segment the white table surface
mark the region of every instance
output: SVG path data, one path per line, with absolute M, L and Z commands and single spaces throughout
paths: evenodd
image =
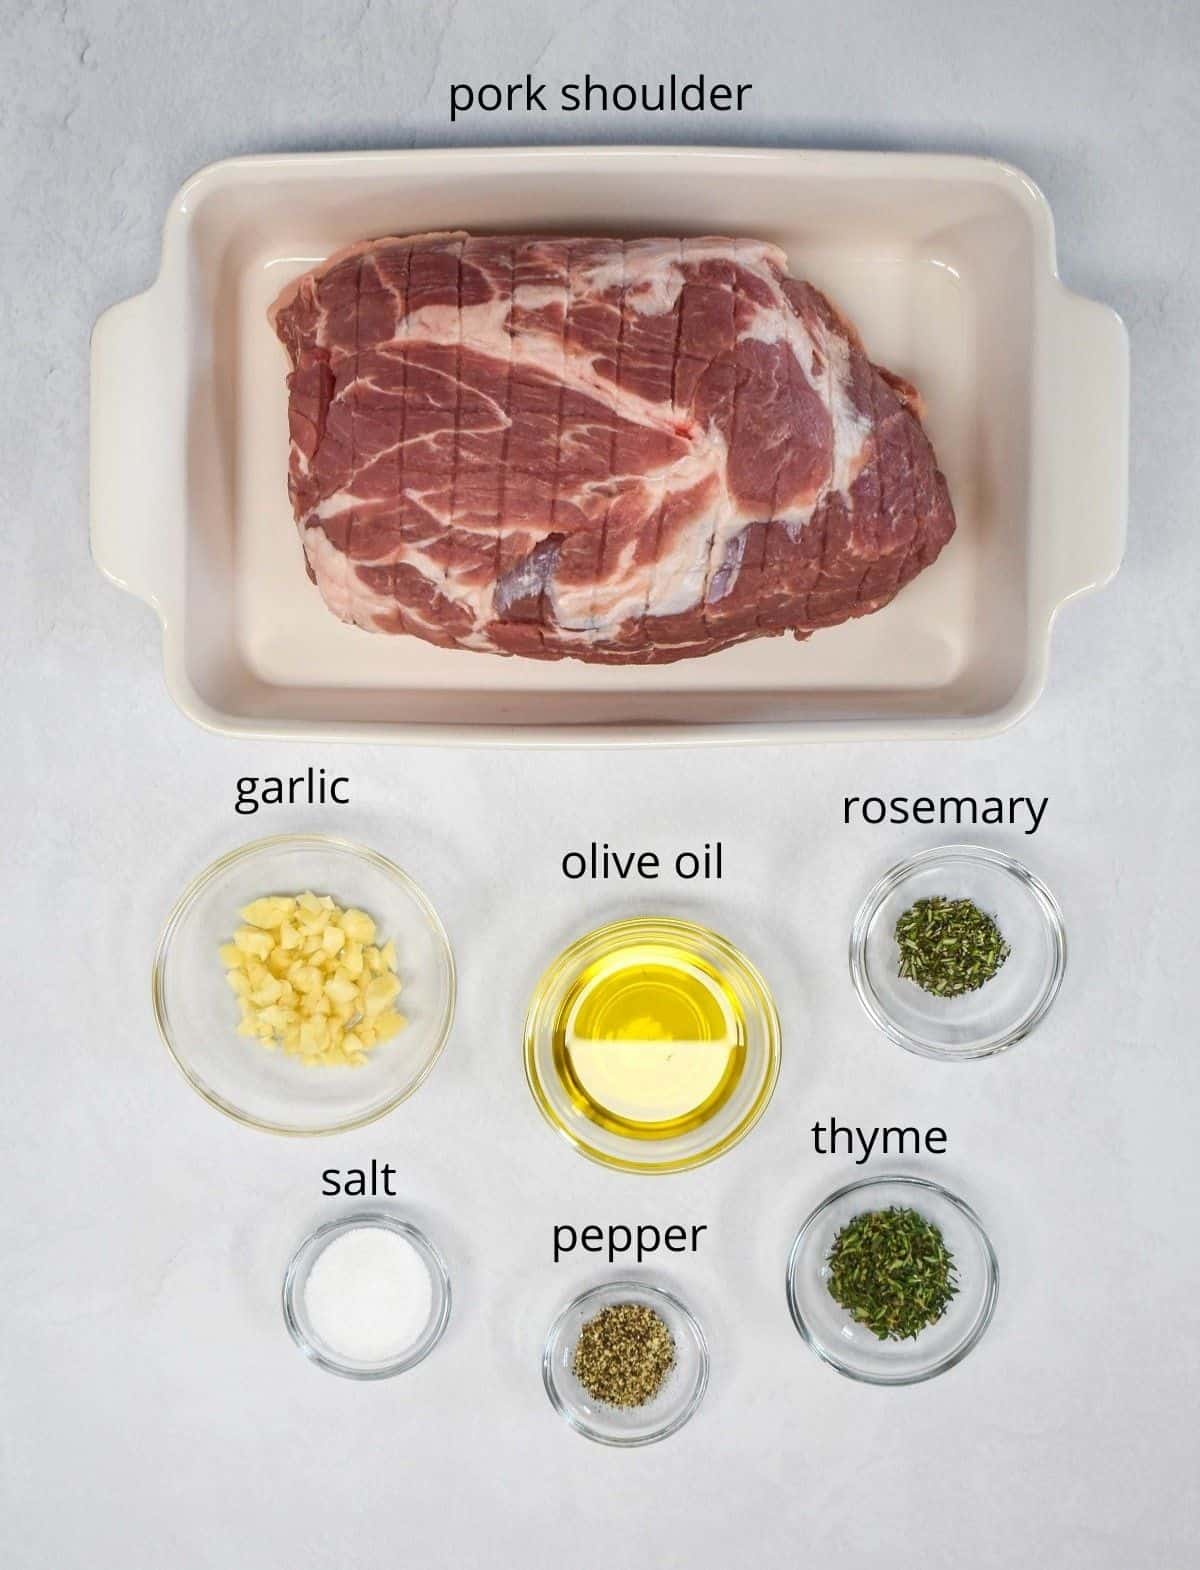
M 1200 11 L 1097 0 L 800 4 L 578 0 L 188 4 L 1 2 L 0 443 L 0 692 L 5 714 L 4 1002 L 0 1558 L 16 1570 L 420 1566 L 877 1566 L 1134 1570 L 1196 1563 L 1198 1462 L 1196 889 L 1199 864 L 1196 727 L 1200 125 L 1195 94 Z M 1005 157 L 1031 172 L 1054 206 L 1064 280 L 1125 314 L 1136 368 L 1129 556 L 1115 585 L 1062 614 L 1047 695 L 1016 731 L 986 742 L 595 756 L 242 745 L 199 732 L 165 696 L 154 616 L 92 570 L 86 540 L 87 337 L 99 311 L 150 282 L 167 200 L 196 166 L 242 151 L 512 141 L 663 139 L 968 151 Z M 157 1039 L 146 995 L 151 946 L 167 906 L 186 878 L 217 852 L 261 832 L 312 827 L 361 836 L 409 867 L 439 904 L 461 959 L 461 1005 L 450 1048 L 418 1098 L 373 1128 L 319 1143 L 273 1139 L 221 1119 L 185 1086 Z M 661 884 L 642 901 L 710 916 L 761 961 L 788 1023 L 783 1075 L 768 1116 L 744 1146 L 706 1170 L 656 1182 L 610 1174 L 575 1158 L 541 1122 L 521 1078 L 517 1031 L 528 984 L 561 935 L 639 898 L 568 886 L 556 868 L 561 851 L 594 838 L 663 850 L 721 837 L 730 871 L 719 892 Z M 844 977 L 846 925 L 868 880 L 941 831 L 842 827 L 844 793 L 1049 794 L 1040 833 L 985 831 L 1041 871 L 1064 903 L 1073 946 L 1068 983 L 1048 1025 L 1011 1055 L 959 1069 L 906 1056 L 870 1030 Z M 812 1152 L 811 1123 L 944 1125 L 949 1153 L 916 1164 L 974 1201 L 991 1230 L 1003 1268 L 999 1313 L 980 1350 L 942 1380 L 883 1392 L 840 1379 L 800 1345 L 785 1311 L 782 1270 L 793 1229 L 816 1200 L 861 1169 Z M 537 1369 L 544 1328 L 561 1302 L 604 1269 L 549 1259 L 553 1223 L 707 1222 L 707 1246 L 660 1272 L 694 1305 L 712 1339 L 713 1383 L 698 1418 L 667 1444 L 624 1454 L 578 1440 L 548 1408 Z M 457 1302 L 447 1339 L 418 1373 L 360 1387 L 307 1367 L 282 1331 L 277 1288 L 291 1246 L 339 1204 L 319 1199 L 320 1170 L 377 1158 L 399 1165 L 403 1210 L 425 1224 L 449 1256 Z M 552 80 L 694 74 L 755 83 L 743 116 L 446 119 L 448 82 L 531 70 Z M 314 763 L 352 775 L 352 807 L 233 815 L 234 778 Z

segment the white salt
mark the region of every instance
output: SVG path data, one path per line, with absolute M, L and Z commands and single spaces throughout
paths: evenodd
M 316 1337 L 338 1356 L 351 1362 L 380 1363 L 396 1358 L 413 1346 L 429 1322 L 434 1295 L 429 1270 L 419 1251 L 403 1236 L 384 1227 L 362 1226 L 341 1234 L 328 1244 L 315 1261 L 303 1289 L 308 1320 Z

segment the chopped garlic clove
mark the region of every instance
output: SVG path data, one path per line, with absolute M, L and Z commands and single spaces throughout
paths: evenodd
M 274 946 L 269 933 L 248 927 L 242 927 L 235 932 L 233 941 L 236 947 L 246 955 L 250 955 L 264 960 Z
M 394 943 L 377 946 L 375 921 L 355 906 L 344 910 L 329 897 L 307 892 L 299 896 L 267 896 L 251 902 L 241 913 L 245 923 L 218 952 L 241 1017 L 238 1032 L 273 1050 L 278 1047 L 312 1065 L 362 1065 L 373 1047 L 402 1031 L 407 1021 L 390 1006 L 401 990 Z
M 343 913 L 341 925 L 348 938 L 354 942 L 364 945 L 374 943 L 376 928 L 374 921 L 363 911 L 352 908 Z
M 374 1022 L 377 1042 L 381 1043 L 391 1039 L 402 1031 L 407 1023 L 406 1017 L 392 1010 L 385 1010 L 376 1017 Z
M 279 928 L 282 923 L 296 909 L 296 901 L 289 897 L 273 896 L 257 900 L 246 906 L 241 912 L 242 919 L 253 927 L 272 932 Z

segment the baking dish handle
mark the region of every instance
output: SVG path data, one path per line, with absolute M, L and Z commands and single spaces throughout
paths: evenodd
M 109 578 L 156 609 L 164 620 L 176 598 L 169 521 L 180 516 L 185 455 L 175 434 L 185 430 L 184 379 L 177 369 L 171 334 L 162 328 L 155 289 L 112 306 L 97 321 L 91 340 L 90 412 L 90 540 L 94 561 Z
M 1048 514 L 1056 526 L 1045 533 L 1053 555 L 1046 578 L 1051 592 L 1051 610 L 1078 594 L 1103 586 L 1118 571 L 1124 551 L 1128 500 L 1130 355 L 1127 331 L 1120 317 L 1107 306 L 1063 290 L 1052 313 L 1047 381 L 1050 417 L 1042 426 L 1053 449 L 1044 470 L 1049 476 Z

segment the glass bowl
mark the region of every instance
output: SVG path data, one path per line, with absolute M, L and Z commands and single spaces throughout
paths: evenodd
M 381 1117 L 413 1093 L 429 1074 L 448 1036 L 454 1010 L 455 970 L 447 935 L 427 898 L 403 871 L 375 852 L 335 838 L 305 835 L 272 837 L 242 846 L 211 865 L 187 887 L 166 922 L 153 964 L 153 1001 L 160 1034 L 188 1081 L 212 1105 L 244 1124 L 282 1134 L 306 1135 L 348 1130 Z M 360 908 L 376 919 L 381 938 L 394 940 L 403 990 L 399 1004 L 409 1023 L 397 1036 L 375 1048 L 361 1067 L 316 1066 L 237 1034 L 238 1010 L 217 952 L 239 924 L 239 909 L 260 896 L 308 891 Z
M 571 1301 L 556 1318 L 547 1336 L 542 1360 L 543 1382 L 552 1405 L 575 1430 L 595 1442 L 620 1447 L 633 1447 L 656 1442 L 679 1430 L 697 1410 L 703 1398 L 709 1378 L 709 1352 L 700 1325 L 684 1304 L 666 1290 L 633 1280 L 622 1280 L 592 1288 Z M 676 1362 L 656 1397 L 641 1408 L 617 1408 L 595 1401 L 578 1381 L 572 1369 L 575 1348 L 582 1326 L 605 1308 L 628 1302 L 655 1310 L 666 1323 L 675 1342 Z
M 1060 907 L 1044 884 L 1013 858 L 985 846 L 951 845 L 921 852 L 889 871 L 870 892 L 855 918 L 850 941 L 850 972 L 861 1003 L 876 1026 L 900 1046 L 923 1056 L 946 1059 L 974 1059 L 1002 1051 L 1025 1037 L 1047 1013 L 1061 986 L 1066 962 L 1066 937 Z M 937 896 L 968 898 L 995 920 L 1011 951 L 998 972 L 978 990 L 953 998 L 938 998 L 899 975 L 899 953 L 895 938 L 896 920 L 918 899 Z
M 303 1240 L 290 1260 L 283 1283 L 282 1304 L 286 1327 L 298 1347 L 311 1361 L 327 1371 L 350 1379 L 371 1380 L 391 1377 L 415 1367 L 434 1349 L 448 1325 L 451 1307 L 451 1290 L 448 1272 L 440 1253 L 418 1228 L 385 1213 L 370 1211 L 348 1216 L 323 1225 Z M 393 1357 L 376 1363 L 348 1359 L 323 1342 L 310 1323 L 305 1304 L 305 1286 L 315 1263 L 327 1246 L 344 1233 L 366 1227 L 383 1228 L 402 1236 L 417 1250 L 429 1271 L 432 1290 L 431 1311 L 425 1326 L 414 1342 Z
M 744 955 L 720 935 L 691 921 L 655 916 L 629 918 L 604 925 L 569 945 L 552 963 L 537 985 L 527 1014 L 524 1041 L 526 1077 L 533 1095 L 546 1120 L 581 1154 L 605 1166 L 628 1172 L 663 1173 L 683 1171 L 717 1158 L 745 1136 L 762 1115 L 773 1093 L 779 1070 L 781 1032 L 776 1008 L 762 976 Z M 627 944 L 631 954 L 646 946 L 649 953 L 670 953 L 673 961 L 716 975 L 741 1020 L 741 1060 L 734 1079 L 713 1098 L 711 1108 L 693 1123 L 680 1119 L 669 1132 L 604 1125 L 591 1116 L 571 1091 L 559 1066 L 556 1025 L 595 968 Z
M 834 1192 L 808 1217 L 795 1238 L 787 1265 L 787 1300 L 796 1329 L 817 1355 L 847 1377 L 876 1385 L 905 1385 L 932 1378 L 959 1363 L 978 1342 L 992 1319 L 999 1287 L 996 1256 L 979 1220 L 969 1206 L 937 1184 L 923 1179 L 889 1176 L 855 1182 Z M 911 1208 L 939 1228 L 956 1266 L 958 1291 L 942 1318 L 909 1341 L 879 1340 L 871 1330 L 853 1320 L 831 1295 L 827 1285 L 829 1252 L 839 1231 L 858 1214 L 897 1206 Z

